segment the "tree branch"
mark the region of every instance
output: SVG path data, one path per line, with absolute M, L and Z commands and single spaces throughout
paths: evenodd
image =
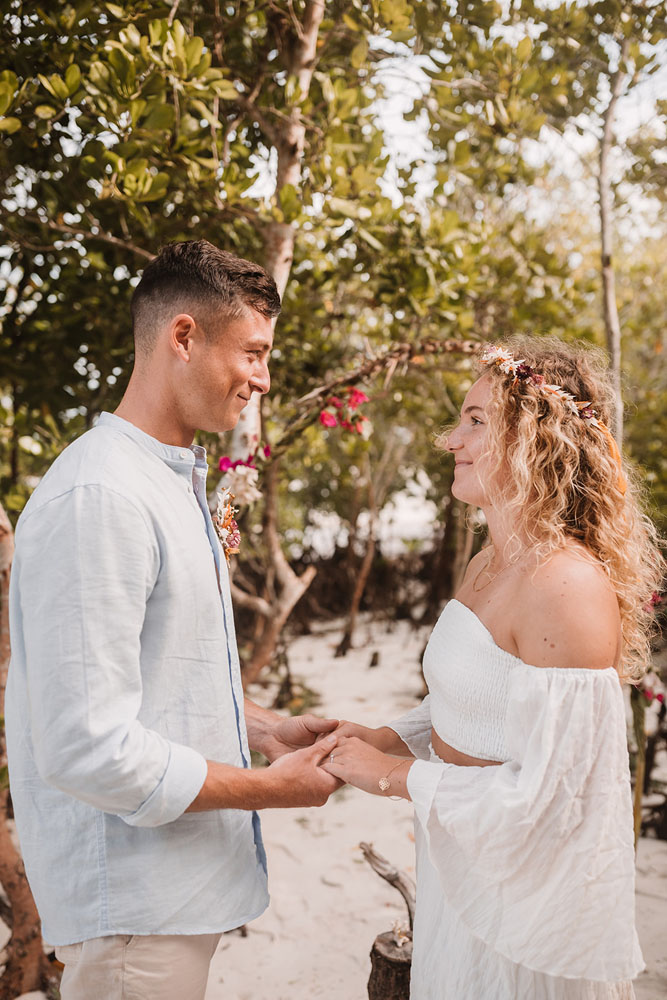
M 70 225 L 52 220 L 44 220 L 35 214 L 26 213 L 22 218 L 59 233 L 67 234 L 82 240 L 97 240 L 129 251 L 149 261 L 154 259 L 155 255 L 131 242 L 114 236 L 104 231 L 100 228 L 98 232 L 87 230 L 81 226 Z M 100 225 L 94 220 L 93 225 Z

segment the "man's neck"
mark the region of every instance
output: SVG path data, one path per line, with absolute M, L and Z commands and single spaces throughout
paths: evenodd
M 194 430 L 184 425 L 172 400 L 154 384 L 149 385 L 147 380 L 139 379 L 134 372 L 124 395 L 115 411 L 115 415 L 127 421 L 162 443 L 178 447 L 190 447 L 194 437 Z

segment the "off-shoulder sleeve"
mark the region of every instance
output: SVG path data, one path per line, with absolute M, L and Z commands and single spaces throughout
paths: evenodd
M 420 705 L 389 724 L 389 728 L 393 729 L 403 741 L 414 756 L 426 761 L 430 759 L 431 724 L 430 705 L 430 695 L 427 695 Z
M 631 796 L 623 695 L 615 670 L 543 669 L 518 665 L 512 671 L 506 738 L 511 760 L 499 766 L 465 767 L 417 759 L 410 769 L 407 785 L 427 842 L 430 858 L 440 876 L 444 896 L 473 934 L 509 960 L 550 976 L 607 981 L 630 979 L 644 967 L 634 927 L 634 856 Z

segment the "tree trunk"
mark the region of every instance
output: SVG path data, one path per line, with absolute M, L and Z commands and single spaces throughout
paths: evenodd
M 265 488 L 264 537 L 267 545 L 268 559 L 277 584 L 277 593 L 274 599 L 267 602 L 261 634 L 254 647 L 249 664 L 245 668 L 243 674 L 244 686 L 255 681 L 264 667 L 271 662 L 279 635 L 289 615 L 300 598 L 310 585 L 316 573 L 315 567 L 308 567 L 300 577 L 291 568 L 282 550 L 277 525 L 277 494 L 278 462 L 273 462 L 266 470 L 264 481 Z
M 474 545 L 474 535 L 466 523 L 466 508 L 463 503 L 450 495 L 444 527 L 436 559 L 432 582 L 427 598 L 427 603 L 421 618 L 421 624 L 434 624 L 445 602 L 453 597 L 462 579 Z
M 356 579 L 350 603 L 345 631 L 335 652 L 335 657 L 344 657 L 351 647 L 353 634 L 361 601 L 371 569 L 377 545 L 377 521 L 378 513 L 374 487 L 369 464 L 368 475 L 369 531 L 367 546 Z
M 301 182 L 302 162 L 306 136 L 306 127 L 301 111 L 301 104 L 308 94 L 316 62 L 317 39 L 324 12 L 324 0 L 307 0 L 302 21 L 299 25 L 292 10 L 293 33 L 283 41 L 281 53 L 287 74 L 297 78 L 300 97 L 287 117 L 270 126 L 268 138 L 276 149 L 278 157 L 274 202 L 278 205 L 281 190 L 287 183 L 298 189 Z M 265 474 L 265 492 L 268 550 L 272 568 L 280 585 L 279 597 L 271 607 L 271 615 L 265 616 L 260 636 L 244 673 L 244 684 L 251 683 L 272 658 L 280 632 L 293 608 L 314 578 L 316 571 L 312 566 L 300 577 L 291 569 L 280 548 L 276 520 L 276 463 Z M 282 298 L 287 286 L 294 253 L 295 229 L 290 223 L 275 218 L 264 230 L 266 269 L 272 274 Z M 260 396 L 254 393 L 233 434 L 230 450 L 231 459 L 244 458 L 255 451 L 262 437 Z
M 405 435 L 395 435 L 389 434 L 386 439 L 384 450 L 373 474 L 369 458 L 366 454 L 366 480 L 368 492 L 368 507 L 370 517 L 368 543 L 356 579 L 348 611 L 348 618 L 344 634 L 336 650 L 337 657 L 346 655 L 351 647 L 353 633 L 360 604 L 372 566 L 377 545 L 378 525 L 378 514 L 384 502 L 394 475 L 394 471 L 401 461 L 410 441 Z M 354 530 L 356 535 L 357 523 L 355 518 Z M 349 544 L 353 544 L 351 536 Z
M 610 162 L 614 139 L 613 132 L 617 103 L 627 80 L 624 64 L 629 50 L 629 40 L 624 38 L 617 70 L 610 79 L 610 101 L 603 115 L 603 129 L 600 147 L 598 183 L 601 239 L 601 269 L 603 300 L 603 315 L 607 346 L 610 358 L 615 400 L 613 431 L 620 449 L 623 437 L 623 406 L 621 380 L 621 333 L 615 291 L 615 276 L 613 260 L 613 204 Z
M 5 969 L 0 980 L 0 1000 L 12 1000 L 24 993 L 45 988 L 57 979 L 57 975 L 43 952 L 40 921 L 26 877 L 23 863 L 11 837 L 8 822 L 8 807 L 9 793 L 7 787 L 0 789 L 0 881 L 9 901 L 11 912 L 11 937 L 7 947 L 7 959 Z M 8 620 L 8 599 L 10 572 L 14 549 L 12 528 L 5 511 L 0 504 L 0 715 L 4 721 L 4 699 L 10 651 Z M 3 722 L 0 738 L 0 765 L 6 774 L 6 751 Z

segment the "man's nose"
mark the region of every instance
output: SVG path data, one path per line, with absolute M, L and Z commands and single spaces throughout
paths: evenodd
M 253 373 L 250 380 L 250 384 L 253 391 L 262 394 L 268 393 L 271 383 L 270 372 L 269 374 L 268 363 L 262 362 L 260 366 Z

